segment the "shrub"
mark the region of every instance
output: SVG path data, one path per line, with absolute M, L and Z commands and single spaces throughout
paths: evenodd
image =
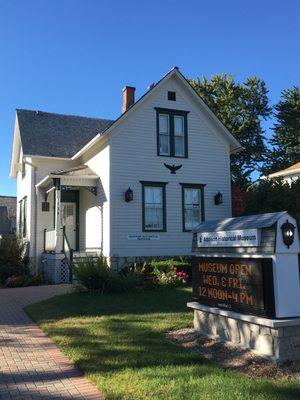
M 189 279 L 189 274 L 183 269 L 187 267 L 186 261 L 176 261 L 172 259 L 162 261 L 158 261 L 154 260 L 151 264 L 152 268 L 152 272 L 158 284 L 161 285 L 177 286 L 182 285 L 187 283 Z
M 43 284 L 43 277 L 40 275 L 29 276 L 25 275 L 13 275 L 7 279 L 5 283 L 5 287 L 10 288 L 22 287 L 31 286 L 36 286 L 42 284 Z
M 102 293 L 113 293 L 124 292 L 134 290 L 140 285 L 140 277 L 137 275 L 130 272 L 126 274 L 118 273 L 111 271 L 104 259 L 100 258 L 96 261 L 93 259 L 82 261 L 75 263 L 73 267 L 74 273 L 79 283 L 89 290 L 92 291 L 99 291 Z
M 281 211 L 287 211 L 297 219 L 300 219 L 300 179 L 290 184 L 284 183 L 282 179 L 274 179 L 270 180 L 262 180 L 257 185 L 253 185 L 247 193 L 244 215 L 247 215 L 263 213 Z
M 7 278 L 13 275 L 20 275 L 24 274 L 24 252 L 25 244 L 20 241 L 15 235 L 4 235 L 0 241 L 0 283 L 4 284 Z

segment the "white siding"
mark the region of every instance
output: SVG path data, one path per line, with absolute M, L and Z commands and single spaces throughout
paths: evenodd
M 192 237 L 191 233 L 182 232 L 182 224 L 181 183 L 188 183 L 205 184 L 205 219 L 209 220 L 231 216 L 230 168 L 229 159 L 229 146 L 218 133 L 217 129 L 207 117 L 200 111 L 199 106 L 191 97 L 183 86 L 172 78 L 163 84 L 159 91 L 149 96 L 147 100 L 118 127 L 113 132 L 110 140 L 111 190 L 111 256 L 183 255 L 190 254 Z M 189 155 L 188 159 L 161 157 L 157 156 L 156 128 L 156 111 L 153 107 L 159 107 L 189 111 L 188 118 L 188 147 Z M 168 182 L 166 187 L 167 209 L 167 232 L 159 233 L 160 239 L 146 242 L 126 239 L 128 234 L 142 234 L 142 201 L 140 180 L 164 182 Z M 169 170 L 165 168 L 164 163 L 183 165 L 176 175 L 171 175 Z M 129 186 L 133 189 L 134 200 L 128 204 L 124 200 L 124 193 Z M 214 202 L 214 195 L 220 191 L 223 195 L 224 204 L 216 206 Z M 167 100 L 167 90 L 174 90 L 177 94 L 177 102 Z
M 29 165 L 25 164 L 25 174 L 26 175 L 22 176 L 22 172 L 17 172 L 17 229 L 17 233 L 19 233 L 18 228 L 19 230 L 19 225 L 20 211 L 19 202 L 25 197 L 27 197 L 27 229 L 26 236 L 28 241 L 31 242 L 31 237 L 34 225 L 33 221 L 32 202 L 32 169 Z M 19 164 L 22 164 L 23 154 L 21 149 L 20 151 L 19 160 Z M 32 246 L 30 246 L 30 256 L 33 256 L 32 252 L 33 250 Z
M 98 204 L 97 197 L 93 194 L 85 189 L 80 189 L 79 208 L 79 226 L 80 238 L 79 247 L 81 251 L 94 251 L 101 252 L 102 248 L 102 236 L 101 227 L 102 225 L 101 220 L 102 216 L 101 212 L 101 208 Z
M 98 245 L 102 248 L 102 254 L 105 256 L 109 256 L 110 252 L 110 211 L 109 207 L 110 201 L 109 202 L 110 192 L 110 167 L 109 163 L 110 157 L 109 148 L 106 143 L 102 146 L 97 146 L 92 153 L 88 153 L 81 161 L 88 165 L 91 170 L 99 176 L 99 179 L 97 191 L 96 206 L 89 208 L 86 214 L 86 222 L 87 224 L 85 233 L 86 235 L 86 243 L 87 247 Z

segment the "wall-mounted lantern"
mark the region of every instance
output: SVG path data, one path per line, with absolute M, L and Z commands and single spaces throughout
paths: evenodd
M 130 187 L 126 190 L 125 195 L 125 201 L 128 202 L 132 201 L 133 199 L 133 192 L 131 188 Z
M 287 220 L 286 221 L 281 227 L 282 235 L 284 244 L 289 248 L 293 243 L 294 241 L 295 230 L 295 226 Z
M 218 192 L 214 197 L 215 205 L 218 205 L 223 203 L 223 196 L 221 192 Z

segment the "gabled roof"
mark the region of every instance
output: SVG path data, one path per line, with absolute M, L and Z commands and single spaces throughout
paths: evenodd
M 18 109 L 17 114 L 20 132 L 23 155 L 31 155 L 70 158 L 90 141 L 95 136 L 101 133 L 114 122 L 111 120 L 83 117 L 79 116 L 67 115 L 37 111 Z
M 238 140 L 232 135 L 226 127 L 219 119 L 213 111 L 212 111 L 199 94 L 191 85 L 189 82 L 180 71 L 178 67 L 174 67 L 164 76 L 156 83 L 152 85 L 150 89 L 141 96 L 139 100 L 134 103 L 127 111 L 122 114 L 109 126 L 101 134 L 97 134 L 92 140 L 77 153 L 72 157 L 73 160 L 79 157 L 101 139 L 101 135 L 102 136 L 109 134 L 111 130 L 117 126 L 143 103 L 147 97 L 159 88 L 162 84 L 164 82 L 173 76 L 175 76 L 180 80 L 190 93 L 196 100 L 202 108 L 218 127 L 230 145 L 230 152 L 234 153 L 242 150 L 242 147 Z
M 298 162 L 287 168 L 276 172 L 269 175 L 269 178 L 272 178 L 282 176 L 295 174 L 299 173 L 300 175 L 300 162 Z
M 0 195 L 0 207 L 4 207 L 7 208 L 9 218 L 10 217 L 14 217 L 16 216 L 17 198 L 16 196 L 8 196 Z
M 221 133 L 229 143 L 231 152 L 235 152 L 241 150 L 241 145 L 216 116 L 190 84 L 187 79 L 183 76 L 177 67 L 174 67 L 124 113 L 114 121 L 106 119 L 102 119 L 60 114 L 37 111 L 18 109 L 16 118 L 20 134 L 20 138 L 16 133 L 14 138 L 13 151 L 10 176 L 16 176 L 14 165 L 17 161 L 18 146 L 22 146 L 23 155 L 32 156 L 58 157 L 63 158 L 76 159 L 97 142 L 104 136 L 108 135 L 113 128 L 117 126 L 143 103 L 145 99 L 158 89 L 162 83 L 173 76 L 177 77 L 182 83 L 207 114 L 210 119 L 217 125 Z
M 197 226 L 193 231 L 194 233 L 203 232 L 226 231 L 237 230 L 250 229 L 254 229 L 267 228 L 273 226 L 280 218 L 286 214 L 288 214 L 286 210 L 281 212 L 267 213 L 247 216 L 237 217 L 211 221 L 204 222 Z

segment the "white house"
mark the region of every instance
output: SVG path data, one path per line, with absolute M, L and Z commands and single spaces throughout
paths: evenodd
M 192 228 L 204 220 L 211 220 L 231 216 L 231 197 L 230 154 L 239 150 L 241 146 L 193 89 L 176 66 L 147 91 L 139 100 L 135 101 L 135 88 L 126 86 L 123 90 L 122 114 L 115 121 L 58 114 L 37 111 L 17 110 L 15 122 L 10 176 L 17 179 L 17 197 L 18 203 L 17 222 L 19 234 L 28 240 L 30 248 L 29 253 L 39 266 L 43 254 L 68 255 L 71 247 L 75 252 L 91 252 L 103 255 L 114 268 L 120 268 L 128 258 L 189 255 L 191 251 Z
M 291 184 L 293 182 L 300 178 L 300 162 L 298 162 L 283 170 L 278 171 L 269 175 L 268 177 L 269 179 L 276 178 L 282 178 L 284 182 Z

